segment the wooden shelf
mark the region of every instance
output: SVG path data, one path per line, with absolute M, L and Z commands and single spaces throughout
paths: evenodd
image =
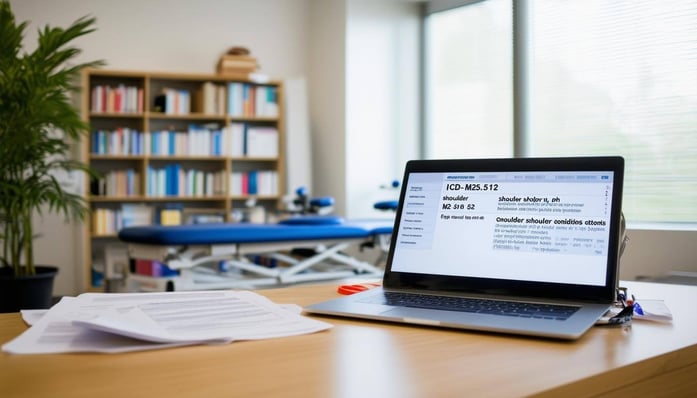
M 89 117 L 92 118 L 143 118 L 145 114 L 139 113 L 115 112 L 90 112 Z
M 170 114 L 159 112 L 148 112 L 145 117 L 152 119 L 182 120 L 211 120 L 224 121 L 228 119 L 227 115 L 207 114 L 200 113 L 178 114 Z
M 142 155 L 117 155 L 103 154 L 99 154 L 89 153 L 89 160 L 144 160 L 146 156 Z
M 271 213 L 280 207 L 285 186 L 284 153 L 283 87 L 279 80 L 260 83 L 211 74 L 89 69 L 83 71 L 81 111 L 84 121 L 90 125 L 90 139 L 83 142 L 81 153 L 83 159 L 103 177 L 111 180 L 100 183 L 85 182 L 90 192 L 85 198 L 93 212 L 91 221 L 85 223 L 84 291 L 93 291 L 99 287 L 91 286 L 92 260 L 102 260 L 105 246 L 117 239 L 117 230 L 110 230 L 103 225 L 104 214 L 116 216 L 124 207 L 133 208 L 143 207 L 151 209 L 153 214 L 166 207 L 181 206 L 183 215 L 197 212 L 211 212 L 223 215 L 229 222 L 232 211 L 244 206 L 241 202 L 254 197 Z M 277 156 L 242 156 L 220 145 L 210 149 L 200 141 L 178 146 L 188 150 L 195 145 L 196 151 L 170 153 L 171 139 L 178 143 L 179 134 L 187 134 L 190 139 L 197 140 L 191 128 L 205 128 L 216 143 L 230 145 L 231 128 L 243 126 L 245 132 L 251 127 L 276 129 L 277 133 Z M 169 173 L 168 168 L 175 168 L 186 177 L 192 178 L 186 188 L 200 188 L 200 181 L 216 180 L 216 195 L 122 195 L 126 192 L 152 193 L 165 179 L 157 180 L 153 173 Z M 231 187 L 231 181 L 239 181 L 239 173 L 250 174 L 274 174 L 273 184 L 264 184 L 265 189 L 275 189 L 271 194 L 232 194 L 240 191 Z M 230 101 L 239 101 L 237 94 L 240 88 L 254 92 L 274 94 L 275 102 L 270 108 L 265 104 L 245 104 L 243 108 L 232 107 Z M 180 115 L 164 112 L 161 98 L 156 109 L 156 97 L 174 93 L 182 97 L 176 100 L 190 105 L 189 109 L 182 109 Z M 215 87 L 217 98 L 225 101 L 211 107 L 210 98 L 202 94 L 205 88 Z M 159 141 L 163 135 L 176 133 L 175 139 L 165 135 L 167 141 Z M 202 173 L 208 176 L 199 181 L 193 180 Z M 168 151 L 162 151 L 162 145 L 166 142 Z M 151 187 L 151 179 L 159 183 Z M 127 140 L 121 134 L 131 134 Z
M 208 201 L 223 201 L 229 199 L 227 196 L 218 195 L 212 196 L 142 196 L 92 196 L 88 199 L 93 203 L 124 202 L 164 202 L 168 201 L 179 202 L 185 201 L 185 202 Z
M 227 157 L 218 155 L 202 156 L 178 155 L 146 155 L 145 158 L 149 160 L 158 161 L 191 161 L 214 162 L 227 161 L 230 159 Z

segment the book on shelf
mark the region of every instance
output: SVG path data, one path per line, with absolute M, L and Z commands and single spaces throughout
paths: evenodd
M 165 195 L 170 196 L 174 196 L 179 195 L 179 183 L 181 179 L 180 174 L 182 169 L 179 163 L 172 164 L 165 165 L 166 184 L 165 189 Z
M 191 100 L 189 91 L 180 89 L 167 88 L 163 88 L 162 93 L 156 96 L 154 102 L 154 109 L 156 112 L 160 112 L 171 115 L 188 115 L 191 111 Z
M 93 132 L 91 138 L 91 153 L 101 155 L 142 155 L 145 141 L 145 135 L 140 131 L 126 127 L 118 127 L 113 130 L 98 130 Z
M 184 151 L 186 155 L 197 156 L 220 156 L 224 154 L 224 136 L 223 129 L 217 124 L 214 123 L 204 124 L 205 125 L 193 124 L 189 125 L 187 141 L 185 145 L 188 150 Z
M 254 87 L 255 92 L 254 99 L 255 97 L 254 114 L 261 117 L 278 117 L 278 107 L 277 88 L 273 86 L 258 85 Z
M 180 203 L 165 203 L 160 207 L 156 213 L 155 223 L 161 225 L 178 225 L 182 224 L 182 219 L 183 205 Z
M 109 171 L 100 178 L 92 178 L 90 184 L 90 193 L 95 196 L 135 196 L 140 194 L 140 174 L 134 169 L 127 169 L 123 170 L 117 170 Z
M 257 195 L 272 196 L 278 194 L 278 173 L 274 170 L 254 170 L 250 171 L 233 171 L 230 176 L 230 191 L 231 195 L 239 196 L 250 195 Z
M 193 104 L 193 111 L 209 115 L 219 115 L 221 116 L 225 114 L 225 103 L 226 97 L 225 86 L 221 84 L 216 84 L 212 82 L 204 82 L 197 91 L 195 100 Z
M 200 197 L 222 195 L 225 193 L 224 178 L 225 173 L 224 170 L 214 171 L 207 171 L 190 168 L 185 169 L 178 163 L 167 164 L 164 168 L 155 168 L 148 165 L 147 174 L 147 186 L 148 190 L 146 195 L 150 197 L 175 196 Z
M 227 140 L 228 155 L 234 157 L 241 157 L 245 155 L 245 133 L 247 125 L 244 123 L 240 123 L 234 122 L 225 128 Z
M 278 129 L 274 126 L 255 125 L 236 122 L 231 124 L 224 129 L 224 137 L 223 141 L 227 149 L 226 153 L 230 156 L 235 157 L 241 157 L 245 156 L 252 157 L 269 157 L 274 158 L 279 156 L 279 134 Z
M 98 85 L 92 87 L 90 100 L 91 102 L 91 111 L 95 113 L 139 113 L 143 112 L 143 89 L 135 86 L 127 86 L 123 84 L 116 85 L 118 86 Z
M 92 210 L 91 216 L 92 224 L 92 234 L 96 236 L 106 236 L 116 234 L 122 227 L 122 213 L 120 209 L 98 208 Z
M 250 157 L 278 157 L 279 137 L 277 128 L 270 126 L 249 126 L 246 130 L 246 155 Z
M 144 141 L 147 153 L 152 155 L 165 156 L 220 156 L 224 154 L 226 145 L 225 140 L 225 130 L 215 123 L 210 123 L 201 125 L 197 124 L 190 124 L 187 131 L 161 130 L 154 131 L 148 134 Z
M 229 55 L 225 54 L 218 60 L 217 69 L 218 74 L 223 75 L 228 78 L 237 78 L 241 76 L 245 79 L 248 78 L 249 74 L 255 72 L 258 68 L 258 64 L 256 58 L 248 55 Z
M 233 117 L 247 117 L 251 116 L 262 117 L 278 117 L 278 103 L 277 88 L 269 85 L 261 85 L 238 82 L 232 82 L 228 84 L 228 114 Z
M 122 228 L 136 226 L 151 225 L 153 221 L 153 210 L 151 206 L 143 204 L 130 204 L 126 203 L 121 205 Z
M 247 55 L 234 55 L 226 54 L 219 59 L 218 65 L 221 67 L 246 68 L 252 69 L 257 67 L 257 58 Z
M 98 208 L 92 209 L 91 215 L 92 225 L 92 233 L 96 236 L 105 236 L 117 234 L 120 229 L 127 227 L 141 225 L 150 225 L 152 222 L 152 211 L 151 206 L 135 204 L 122 204 L 120 208 Z
M 225 211 L 220 209 L 206 208 L 183 208 L 183 215 L 184 223 L 189 224 L 200 224 L 217 223 L 221 223 L 225 222 Z

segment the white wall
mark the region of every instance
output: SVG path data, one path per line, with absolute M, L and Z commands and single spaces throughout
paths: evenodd
M 634 228 L 630 226 L 627 232 L 629 240 L 621 261 L 620 274 L 621 278 L 629 280 L 641 276 L 657 276 L 672 271 L 686 271 L 697 272 L 697 231 L 679 230 L 657 230 Z
M 46 24 L 65 27 L 79 17 L 89 14 L 97 18 L 97 30 L 75 42 L 84 50 L 79 60 L 105 59 L 108 68 L 184 72 L 214 73 L 218 57 L 232 46 L 240 45 L 248 47 L 259 60 L 263 70 L 275 78 L 304 76 L 307 69 L 306 58 L 308 0 L 265 0 L 261 1 L 239 0 L 58 0 L 10 0 L 16 19 L 31 21 L 26 38 L 30 44 L 35 42 L 37 28 Z
M 312 0 L 309 11 L 308 62 L 308 69 L 310 101 L 309 102 L 312 138 L 312 148 L 314 168 L 313 173 L 313 196 L 333 196 L 337 202 L 336 211 L 340 214 L 344 213 L 344 200 L 346 193 L 346 185 L 344 179 L 346 166 L 345 91 L 345 60 L 346 0 Z

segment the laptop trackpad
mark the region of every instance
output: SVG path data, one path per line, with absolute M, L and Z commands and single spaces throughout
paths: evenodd
M 431 309 L 410 308 L 400 307 L 383 312 L 381 315 L 391 318 L 400 318 L 411 323 L 415 323 L 432 324 L 436 325 L 442 323 L 458 323 L 464 320 L 472 320 L 482 317 L 478 314 L 450 311 L 439 311 Z M 422 322 L 417 322 L 421 320 Z

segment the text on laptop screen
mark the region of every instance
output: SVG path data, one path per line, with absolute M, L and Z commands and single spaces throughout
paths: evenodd
M 607 263 L 613 182 L 613 172 L 525 172 L 429 173 L 411 173 L 408 178 L 401 217 L 392 260 L 392 271 L 401 272 L 601 286 L 605 285 Z

